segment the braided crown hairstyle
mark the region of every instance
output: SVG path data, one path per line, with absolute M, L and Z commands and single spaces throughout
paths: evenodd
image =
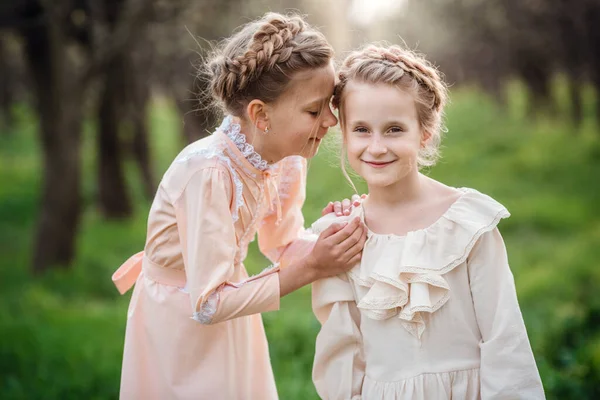
M 439 157 L 439 147 L 443 130 L 443 113 L 447 98 L 447 87 L 437 70 L 426 59 L 409 50 L 394 45 L 385 47 L 373 45 L 369 45 L 363 49 L 351 53 L 344 61 L 338 72 L 339 81 L 336 86 L 332 102 L 334 106 L 340 110 L 342 124 L 344 123 L 343 110 L 344 90 L 348 82 L 353 81 L 376 84 L 380 83 L 392 85 L 413 94 L 417 105 L 417 114 L 421 128 L 430 134 L 431 138 L 420 152 L 418 158 L 419 166 L 433 166 Z
M 220 45 L 208 61 L 206 73 L 212 97 L 226 113 L 239 117 L 244 115 L 247 104 L 254 99 L 259 99 L 267 103 L 274 102 L 285 90 L 295 73 L 315 68 L 326 67 L 333 57 L 333 49 L 322 34 L 311 27 L 299 16 L 295 15 L 286 16 L 275 13 L 268 13 L 260 19 L 246 24 L 236 33 Z

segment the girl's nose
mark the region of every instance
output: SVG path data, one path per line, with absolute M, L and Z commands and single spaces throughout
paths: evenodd
M 376 155 L 381 155 L 386 153 L 387 152 L 387 148 L 384 143 L 375 136 L 374 136 L 372 140 L 370 142 L 368 148 L 368 150 L 371 154 Z
M 338 122 L 338 120 L 331 110 L 329 106 L 327 107 L 326 108 L 326 114 L 324 115 L 323 122 L 323 127 L 328 128 L 335 126 Z

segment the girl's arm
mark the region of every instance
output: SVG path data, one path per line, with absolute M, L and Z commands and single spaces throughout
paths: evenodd
M 365 365 L 360 327 L 360 313 L 355 303 L 352 289 L 344 274 L 318 281 L 313 284 L 313 310 L 322 327 L 317 337 L 313 370 L 313 381 L 320 397 L 324 400 L 360 400 L 365 371 Z
M 187 280 L 186 289 L 189 293 L 192 307 L 192 318 L 203 324 L 213 324 L 234 318 L 257 313 L 275 310 L 279 308 L 280 291 L 277 265 L 254 277 L 239 281 L 233 280 L 235 258 L 238 251 L 233 218 L 230 206 L 233 195 L 232 181 L 227 169 L 214 166 L 197 170 L 190 178 L 183 190 L 173 202 L 175 209 L 177 224 Z
M 497 228 L 490 232 L 483 234 L 473 249 L 467 261 L 471 290 L 477 319 L 482 338 L 480 345 L 481 357 L 480 375 L 481 383 L 481 398 L 486 399 L 496 398 L 509 399 L 545 399 L 544 391 L 518 303 L 513 276 L 509 267 L 505 245 Z
M 227 170 L 215 166 L 201 169 L 192 175 L 174 204 L 187 281 L 186 288 L 190 295 L 193 311 L 192 318 L 203 324 L 212 324 L 243 316 L 279 309 L 280 297 L 318 279 L 348 270 L 348 266 L 358 261 L 365 238 L 365 233 L 357 220 L 344 226 L 333 226 L 327 232 L 323 232 L 316 243 L 312 243 L 310 251 L 289 264 L 287 270 L 282 272 L 277 264 L 257 275 L 240 281 L 233 280 L 235 258 L 238 251 L 233 218 L 229 207 L 233 196 L 231 179 Z

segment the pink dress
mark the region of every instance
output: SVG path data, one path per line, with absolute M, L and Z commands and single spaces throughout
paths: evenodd
M 149 214 L 146 245 L 144 251 L 133 256 L 114 274 L 113 279 L 122 294 L 136 283 L 128 310 L 120 395 L 121 399 L 276 399 L 277 395 L 261 313 L 278 309 L 280 304 L 279 270 L 298 256 L 306 255 L 313 244 L 302 239 L 304 222 L 301 210 L 305 197 L 306 160 L 301 157 L 289 157 L 269 167 L 246 141 L 237 124 L 229 116 L 216 133 L 185 148 L 168 169 L 160 184 Z M 248 247 L 257 232 L 261 250 L 275 265 L 250 278 L 243 264 Z
M 491 198 L 473 189 L 461 189 L 462 195 L 436 222 L 427 228 L 411 232 L 404 236 L 386 235 L 369 232 L 361 262 L 345 274 L 315 282 L 313 289 L 313 309 L 322 326 L 317 339 L 312 381 L 323 400 L 411 400 L 544 399 L 544 392 L 520 310 L 503 240 L 497 228 L 498 221 L 510 215 L 503 206 Z M 313 224 L 313 231 L 317 234 L 337 219 L 330 214 Z M 359 215 L 364 218 L 361 207 L 357 207 L 346 219 Z

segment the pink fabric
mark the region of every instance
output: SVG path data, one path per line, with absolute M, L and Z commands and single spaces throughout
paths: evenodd
M 121 294 L 126 293 L 135 283 L 141 272 L 141 266 L 144 252 L 142 251 L 132 256 L 124 263 L 118 269 L 113 275 L 112 278 L 113 282 Z
M 192 144 L 182 151 L 165 174 L 160 184 L 149 215 L 145 251 L 131 257 L 113 274 L 113 281 L 122 294 L 136 283 L 128 311 L 121 384 L 121 399 L 277 399 L 277 394 L 269 357 L 268 347 L 260 313 L 279 309 L 279 270 L 311 248 L 311 243 L 300 239 L 304 233 L 301 209 L 305 196 L 306 161 L 299 157 L 290 157 L 264 171 L 256 168 L 238 148 L 232 139 L 221 131 Z M 254 277 L 249 277 L 243 264 L 248 245 L 258 232 L 260 249 L 277 264 Z

